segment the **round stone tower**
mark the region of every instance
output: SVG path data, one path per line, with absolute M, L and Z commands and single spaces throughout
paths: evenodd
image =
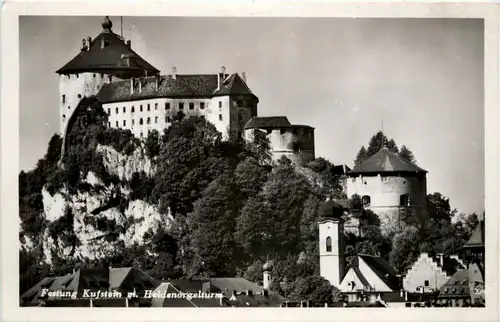
M 415 216 L 421 216 L 426 214 L 426 197 L 427 193 L 426 186 L 426 171 L 402 158 L 397 154 L 392 152 L 386 147 L 385 147 L 361 164 L 355 167 L 351 172 L 347 173 L 347 183 L 346 181 L 348 199 L 357 194 L 361 197 L 364 208 L 372 211 L 378 215 L 381 222 L 382 232 L 387 233 L 400 224 L 402 216 L 410 215 Z

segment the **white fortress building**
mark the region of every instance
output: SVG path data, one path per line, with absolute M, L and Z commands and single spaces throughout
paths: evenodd
M 246 82 L 246 74 L 228 74 L 224 66 L 215 74 L 178 74 L 175 66 L 169 75 L 161 76 L 159 71 L 134 51 L 130 42 L 112 31 L 113 24 L 106 15 L 101 32 L 96 38 L 83 39 L 81 52 L 56 72 L 60 75 L 60 99 L 59 103 L 60 119 L 60 135 L 65 138 L 76 110 L 82 99 L 96 97 L 107 114 L 107 126 L 130 130 L 136 138 L 146 138 L 150 130 L 157 130 L 161 133 L 170 126 L 174 118 L 181 113 L 185 116 L 202 116 L 223 134 L 225 139 L 245 138 L 246 125 L 250 124 L 251 129 L 257 129 L 262 123 L 262 117 L 250 122 L 257 114 L 258 97 L 252 93 Z M 261 130 L 268 131 L 274 160 L 286 154 L 295 162 L 305 162 L 314 159 L 314 129 L 308 126 L 292 126 L 285 117 L 286 124 L 277 124 L 276 128 L 267 127 Z
M 380 217 L 382 232 L 388 232 L 393 226 L 398 224 L 403 211 L 410 210 L 412 214 L 418 216 L 425 215 L 426 209 L 426 197 L 427 193 L 426 178 L 427 171 L 419 167 L 408 162 L 397 154 L 390 151 L 386 146 L 361 164 L 355 167 L 351 171 L 347 173 L 347 195 L 349 199 L 354 195 L 359 195 L 362 199 L 363 207 L 372 211 Z

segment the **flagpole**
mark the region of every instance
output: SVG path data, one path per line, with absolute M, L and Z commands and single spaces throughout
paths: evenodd
M 123 39 L 123 16 L 120 16 L 121 24 L 121 36 Z

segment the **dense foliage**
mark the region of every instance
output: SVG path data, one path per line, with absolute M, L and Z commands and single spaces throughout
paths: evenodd
M 340 178 L 329 161 L 319 157 L 305 167 L 321 180 L 316 182 L 300 171 L 286 158 L 271 163 L 268 138 L 258 135 L 253 143 L 225 141 L 213 125 L 200 118 L 186 118 L 180 115 L 164 133 L 152 132 L 144 142 L 135 139 L 130 131 L 106 128 L 99 117 L 99 107 L 94 106 L 75 121 L 68 134 L 62 159 L 62 139 L 56 135 L 50 140 L 46 155 L 33 170 L 19 174 L 21 232 L 20 239 L 28 238 L 33 245 L 20 250 L 21 293 L 48 274 L 66 274 L 81 266 L 135 266 L 158 278 L 209 276 L 243 276 L 257 283 L 262 283 L 262 264 L 269 260 L 273 261 L 271 289 L 290 299 L 309 300 L 315 305 L 339 300 L 339 292 L 319 275 L 318 240 L 317 222 L 319 205 L 326 197 L 345 198 Z M 129 217 L 123 224 L 97 216 L 104 210 L 115 207 L 123 216 L 129 202 L 139 199 L 156 206 L 163 218 L 174 218 L 170 228 L 151 229 L 144 236 L 142 242 L 127 246 L 120 242 L 111 254 L 94 261 L 84 258 L 62 260 L 56 251 L 52 253 L 52 266 L 45 264 L 42 243 L 44 233 L 57 238 L 65 249 L 74 249 L 80 242 L 74 231 L 74 212 L 69 208 L 60 219 L 50 222 L 44 216 L 42 187 L 52 194 L 63 189 L 70 195 L 106 188 L 112 197 L 101 207 L 86 215 L 83 221 L 102 233 L 102 238 L 115 242 L 117 235 L 124 232 L 134 219 Z M 401 273 L 420 251 L 456 252 L 478 222 L 466 216 L 467 223 L 452 224 L 451 219 L 456 213 L 450 209 L 448 200 L 437 194 L 428 196 L 429 218 L 419 222 L 408 220 L 407 227 L 393 238 L 382 236 L 377 215 L 363 208 L 358 196 L 352 199 L 353 215 L 364 224 L 360 234 L 346 234 L 346 256 L 349 263 L 358 252 L 386 257 Z M 106 145 L 127 156 L 140 149 L 155 163 L 156 171 L 152 177 L 143 172 L 135 172 L 127 181 L 111 175 L 105 167 L 102 154 L 96 151 L 97 145 Z M 367 150 L 360 151 L 361 159 L 373 154 L 380 138 L 376 134 Z M 102 183 L 91 187 L 86 180 L 88 172 L 93 172 Z M 400 152 L 406 158 L 415 159 L 404 145 Z M 397 152 L 397 145 L 390 139 L 387 146 Z M 119 186 L 126 187 L 131 193 L 124 195 Z
M 416 160 L 413 154 L 407 146 L 403 145 L 399 148 L 393 139 L 388 138 L 380 131 L 371 137 L 368 145 L 368 149 L 362 146 L 357 155 L 354 161 L 355 166 L 359 165 L 378 152 L 385 146 L 392 152 L 396 153 L 402 158 L 411 163 L 416 165 Z

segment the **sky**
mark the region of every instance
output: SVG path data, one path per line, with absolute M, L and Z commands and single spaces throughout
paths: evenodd
M 247 18 L 193 17 L 123 17 L 123 36 L 130 41 L 135 51 L 164 74 L 169 74 L 175 65 L 178 74 L 217 73 L 223 64 L 229 73 L 246 72 L 249 87 L 259 97 L 258 116 L 287 116 L 291 123 L 306 124 L 315 127 L 316 157 L 323 157 L 335 164 L 352 165 L 357 153 L 382 126 L 385 134 L 399 145 L 406 145 L 415 155 L 418 165 L 428 171 L 428 193 L 438 192 L 449 198 L 451 206 L 464 213 L 482 212 L 484 208 L 484 28 L 482 20 L 466 19 Z M 83 38 L 95 37 L 101 32 L 103 17 L 79 17 L 23 16 L 20 20 L 20 168 L 27 171 L 45 154 L 50 137 L 58 131 L 58 75 L 54 72 L 79 53 Z M 112 17 L 114 32 L 120 34 L 120 17 Z

